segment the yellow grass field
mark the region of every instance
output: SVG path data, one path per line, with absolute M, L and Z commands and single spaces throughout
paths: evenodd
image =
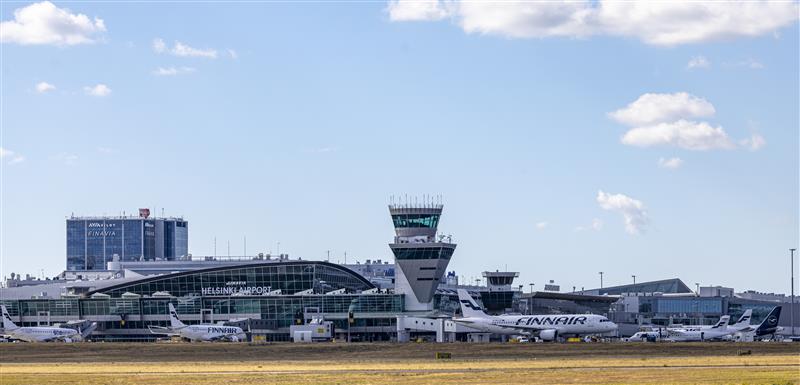
M 306 345 L 280 344 L 261 346 L 241 344 L 177 344 L 168 346 L 152 344 L 16 344 L 0 347 L 0 384 L 120 384 L 304 384 L 308 383 L 353 385 L 368 384 L 724 384 L 800 384 L 800 345 L 790 344 L 592 344 L 574 345 L 564 344 L 516 346 L 511 344 L 325 344 Z M 453 352 L 451 360 L 434 360 L 436 351 Z

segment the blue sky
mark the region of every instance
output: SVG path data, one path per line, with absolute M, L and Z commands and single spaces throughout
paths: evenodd
M 280 250 L 305 259 L 323 259 L 329 249 L 334 260 L 391 259 L 392 229 L 386 206 L 391 195 L 443 194 L 446 208 L 439 228 L 460 244 L 449 266 L 467 280 L 484 270 L 507 269 L 522 271 L 518 283 L 541 285 L 552 278 L 564 288 L 597 287 L 603 270 L 606 285 L 678 277 L 686 282 L 788 293 L 788 248 L 798 246 L 799 43 L 797 2 L 688 4 L 606 3 L 468 3 L 427 2 L 182 4 L 61 2 L 51 3 L 4 2 L 0 11 L 2 26 L 2 272 L 57 274 L 65 268 L 65 216 L 115 214 L 147 206 L 190 221 L 190 253 L 210 256 L 216 236 L 218 255 L 241 254 L 245 235 L 249 253 Z

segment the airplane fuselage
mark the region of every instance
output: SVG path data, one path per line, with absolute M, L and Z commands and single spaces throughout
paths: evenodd
M 208 341 L 223 340 L 242 341 L 246 339 L 246 336 L 242 329 L 238 327 L 218 325 L 199 324 L 197 325 L 189 325 L 178 330 L 178 333 L 181 337 L 195 341 Z
M 13 330 L 7 330 L 6 334 L 15 339 L 16 339 L 28 342 L 43 342 L 57 340 L 71 341 L 80 338 L 78 333 L 75 329 L 52 327 L 21 327 Z
M 587 314 L 570 314 L 566 315 L 507 315 L 484 317 L 470 317 L 453 319 L 455 321 L 471 328 L 490 333 L 514 335 L 534 333 L 543 330 L 555 330 L 558 335 L 575 335 L 600 334 L 615 331 L 617 326 L 602 316 Z

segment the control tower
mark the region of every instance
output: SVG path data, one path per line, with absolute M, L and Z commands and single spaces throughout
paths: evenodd
M 486 271 L 481 274 L 487 279 L 487 290 L 480 292 L 481 300 L 487 312 L 494 315 L 501 314 L 513 311 L 513 305 L 515 301 L 515 297 L 519 297 L 521 293 L 512 287 L 514 279 L 519 276 L 519 272 L 499 271 L 492 272 Z
M 395 272 L 395 292 L 405 294 L 405 309 L 409 311 L 426 311 L 433 310 L 433 298 L 436 290 L 445 272 L 456 246 L 443 236 L 437 240 L 437 228 L 444 205 L 436 203 L 425 203 L 421 204 L 390 204 L 389 208 L 396 234 L 394 242 L 389 244 L 395 257 L 397 268 Z

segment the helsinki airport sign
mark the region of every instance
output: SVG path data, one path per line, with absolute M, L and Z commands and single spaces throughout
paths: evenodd
M 271 290 L 271 287 L 267 286 L 246 286 L 246 281 L 231 281 L 226 283 L 226 286 L 222 287 L 202 287 L 201 289 L 202 295 L 212 296 L 215 295 L 242 295 L 246 296 L 251 295 L 255 296 L 268 294 Z

